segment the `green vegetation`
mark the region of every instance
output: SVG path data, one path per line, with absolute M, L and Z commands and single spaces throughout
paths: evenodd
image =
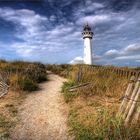
M 67 103 L 71 101 L 76 95 L 77 97 L 77 94 L 71 94 L 68 92 L 69 88 L 73 86 L 74 84 L 75 83 L 70 81 L 68 82 L 64 82 L 63 86 L 62 87 L 62 92 L 64 96 L 65 102 Z
M 18 109 L 19 105 L 21 105 L 27 95 L 28 94 L 16 93 L 18 92 L 14 93 L 16 92 L 12 93 L 14 92 L 10 93 L 9 92 L 8 96 L 5 97 L 7 98 L 3 98 L 1 99 L 0 110 L 0 139 L 5 140 L 10 139 L 10 133 L 20 120 L 19 121 L 18 113 Z
M 18 121 L 16 114 L 17 114 L 17 106 L 16 108 L 15 104 L 6 104 L 5 107 L 5 113 L 2 113 L 1 111 L 0 118 L 0 138 L 2 139 L 6 139 L 10 138 L 10 129 L 15 126 Z
M 33 91 L 38 89 L 38 84 L 36 84 L 47 80 L 46 66 L 40 63 L 23 62 L 21 61 L 7 62 L 3 60 L 1 60 L 0 63 L 0 68 L 1 70 L 8 80 L 7 83 L 10 83 L 10 87 L 12 91 L 13 90 L 20 91 L 18 90 L 25 91 Z
M 139 70 L 140 70 L 140 66 L 136 68 L 138 69 Z
M 36 83 L 30 78 L 26 76 L 27 77 L 20 77 L 22 78 L 18 79 L 18 83 L 20 90 L 27 91 L 33 91 L 37 90 L 38 87 Z
M 72 69 L 71 65 L 66 64 L 58 65 L 54 65 L 56 64 L 52 65 L 48 65 L 46 66 L 47 68 L 47 70 L 52 71 L 52 72 L 61 76 L 64 76 L 65 77 L 69 75 L 69 71 L 71 71 L 71 67 Z
M 0 139 L 9 139 L 10 137 L 10 131 L 11 131 L 13 127 L 15 127 L 19 120 L 18 116 L 17 115 L 18 111 L 18 107 L 21 103 L 23 100 L 24 97 L 25 99 L 25 95 L 23 94 L 21 95 L 19 96 L 21 97 L 17 97 L 16 95 L 16 97 L 12 95 L 12 96 L 6 99 L 1 99 L 2 106 L 1 104 L 0 109 L 0 113 L 1 111 L 0 116 Z
M 17 107 L 13 104 L 6 104 L 6 106 L 4 106 L 8 109 L 8 113 L 9 112 L 11 116 L 16 117 L 16 116 L 18 112 L 18 111 Z
M 14 122 L 10 120 L 5 116 L 2 115 L 4 114 L 0 114 L 0 136 L 1 140 L 3 138 L 9 138 L 10 136 L 9 130 L 14 124 Z
M 96 110 L 96 113 L 92 111 L 90 114 L 89 111 L 85 113 L 83 111 L 85 107 L 86 106 L 79 108 L 74 108 L 70 111 L 69 118 L 69 126 L 71 127 L 71 131 L 75 134 L 76 138 L 76 140 L 105 140 L 103 139 L 112 140 L 137 140 L 140 138 L 139 135 L 139 131 L 140 125 L 130 127 L 126 128 L 122 119 L 120 118 L 115 117 L 112 111 L 106 108 L 102 107 L 98 108 L 98 110 Z
M 76 140 L 140 140 L 140 123 L 134 124 L 130 126 L 125 126 L 122 118 L 116 117 L 117 112 L 120 105 L 119 99 L 123 96 L 129 81 L 130 75 L 127 74 L 127 71 L 135 71 L 135 69 L 129 68 L 123 68 L 108 66 L 103 67 L 101 66 L 96 66 L 74 65 L 49 65 L 49 70 L 55 73 L 63 76 L 69 79 L 69 81 L 64 83 L 62 90 L 65 100 L 68 104 L 70 108 L 68 123 L 70 127 L 71 132 L 75 135 Z M 87 86 L 79 88 L 74 92 L 69 92 L 69 89 L 74 86 L 81 84 L 82 83 L 91 83 Z M 117 69 L 121 70 L 118 73 Z

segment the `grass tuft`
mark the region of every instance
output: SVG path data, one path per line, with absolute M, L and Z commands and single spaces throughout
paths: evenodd
M 0 115 L 0 138 L 9 138 L 10 136 L 9 130 L 13 125 L 13 124 L 9 119 L 8 121 L 8 117 L 7 119 L 5 115 L 4 117 L 1 113 Z
M 67 103 L 71 101 L 72 101 L 73 98 L 77 96 L 77 93 L 69 93 L 70 86 L 71 88 L 74 84 L 74 82 L 70 81 L 68 82 L 64 82 L 62 88 L 61 92 L 63 93 L 65 102 Z

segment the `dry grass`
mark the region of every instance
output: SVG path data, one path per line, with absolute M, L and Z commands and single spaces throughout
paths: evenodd
M 33 91 L 37 89 L 38 87 L 37 83 L 38 84 L 39 83 L 47 80 L 46 66 L 40 63 L 27 62 L 19 61 L 9 62 L 2 60 L 0 62 L 0 69 L 2 72 L 2 76 L 5 77 L 4 74 L 5 73 L 7 73 L 8 85 L 10 82 L 10 86 L 11 90 L 18 91 Z
M 99 69 L 88 66 L 80 65 L 68 65 L 66 69 L 62 69 L 62 66 L 57 66 L 53 67 L 53 72 L 55 72 L 55 68 L 57 68 L 57 75 L 63 73 L 67 70 L 69 70 L 69 74 L 64 76 L 70 79 L 70 81 L 63 84 L 62 90 L 65 100 L 69 105 L 71 109 L 69 113 L 69 119 L 68 123 L 71 129 L 71 132 L 75 134 L 77 140 L 133 140 L 140 140 L 140 124 L 133 125 L 128 127 L 125 126 L 123 119 L 116 116 L 120 103 L 119 99 L 123 96 L 125 91 L 128 84 L 129 78 L 125 76 L 120 76 L 116 73 L 114 71 L 110 70 L 110 66 L 108 66 L 104 69 Z M 90 86 L 85 87 L 81 88 L 74 93 L 70 93 L 69 90 L 70 87 L 82 83 L 86 83 L 89 82 Z M 123 68 L 128 70 L 130 68 Z
M 131 139 L 138 140 L 140 137 L 140 126 L 138 123 L 136 126 L 126 127 L 125 128 L 124 123 L 122 119 L 116 117 L 116 112 L 117 114 L 119 104 L 117 103 L 113 103 L 103 102 L 101 101 L 99 96 L 94 96 L 86 98 L 86 99 L 80 96 L 76 98 L 74 98 L 72 102 L 69 102 L 71 109 L 69 113 L 69 119 L 68 123 L 71 129 L 71 132 L 75 134 L 76 138 L 76 140 L 133 140 Z M 114 99 L 109 99 L 109 102 L 114 101 Z
M 72 85 L 69 86 L 76 85 L 77 85 L 81 83 L 90 83 L 90 85 L 89 87 L 81 88 L 79 91 L 80 94 L 84 96 L 85 94 L 85 97 L 95 95 L 107 95 L 105 96 L 120 98 L 123 94 L 127 86 L 129 79 L 126 77 L 121 77 L 117 74 L 112 71 L 110 71 L 110 67 L 106 67 L 106 71 L 105 69 L 97 69 L 93 67 L 89 66 L 81 65 L 49 65 L 48 68 L 50 70 L 57 74 L 62 75 L 70 79 Z M 65 72 L 65 76 L 64 74 Z M 68 86 L 67 84 L 66 86 Z M 112 68 L 113 70 L 113 67 Z
M 0 99 L 1 103 L 0 101 L 0 138 L 2 139 L 6 139 L 10 138 L 10 129 L 11 129 L 18 123 L 19 119 L 17 115 L 18 111 L 18 106 L 22 103 L 26 96 L 26 94 L 17 93 L 17 92 L 10 91 L 7 96 L 4 97 Z

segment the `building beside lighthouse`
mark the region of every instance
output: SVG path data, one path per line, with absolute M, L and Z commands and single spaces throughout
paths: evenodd
M 83 35 L 84 43 L 84 64 L 92 65 L 92 42 L 91 42 L 93 35 L 93 33 L 90 26 L 89 26 L 87 23 L 84 27 L 82 34 Z

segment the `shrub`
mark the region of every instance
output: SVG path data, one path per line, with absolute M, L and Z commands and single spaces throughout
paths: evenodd
M 27 91 L 33 91 L 37 90 L 38 86 L 37 85 L 33 80 L 28 77 L 22 77 L 18 79 L 18 82 L 20 90 Z
M 1 71 L 4 71 L 4 73 L 7 73 L 10 83 L 10 87 L 13 90 L 17 90 L 32 91 L 36 89 L 37 89 L 37 83 L 39 83 L 47 80 L 46 66 L 40 63 L 35 63 L 20 61 L 8 62 L 1 60 L 0 63 L 0 67 Z M 7 82 L 8 83 L 9 85 L 9 82 Z
M 41 74 L 37 77 L 36 78 L 37 83 L 39 83 L 43 82 L 47 80 L 47 75 L 45 74 Z
M 140 70 L 140 66 L 135 69 Z
M 36 82 L 39 83 L 47 80 L 47 77 L 46 68 L 40 64 L 30 64 L 27 69 L 26 71 L 27 71 L 26 75 L 31 79 Z

